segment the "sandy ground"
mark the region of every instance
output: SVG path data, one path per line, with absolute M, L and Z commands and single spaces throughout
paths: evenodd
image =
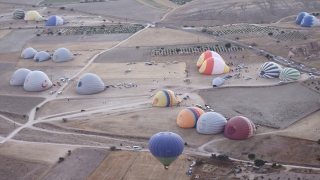
M 73 11 L 90 13 L 94 12 L 95 15 L 105 16 L 118 17 L 125 20 L 125 18 L 130 19 L 137 19 L 150 22 L 156 21 L 160 19 L 160 17 L 164 12 L 165 11 L 158 10 L 141 4 L 135 1 L 129 0 L 125 0 L 121 1 L 110 1 L 98 3 L 87 3 L 85 7 L 82 3 L 65 5 L 66 8 L 69 9 L 73 8 L 75 10 Z M 140 12 L 138 13 L 133 13 L 135 12 Z
M 104 53 L 99 56 L 94 62 L 97 63 L 119 63 L 138 62 L 148 62 L 150 57 L 151 49 L 150 47 L 143 47 L 135 48 L 137 47 L 133 47 L 129 48 L 115 48 L 110 51 Z M 126 67 L 130 67 L 132 66 L 128 66 Z
M 119 151 L 114 152 L 110 152 L 97 169 L 89 176 L 88 180 L 123 179 L 160 179 L 191 179 L 186 175 L 186 171 L 189 169 L 190 161 L 188 161 L 186 155 L 182 155 L 177 159 L 170 165 L 168 170 L 164 169 L 162 164 L 148 152 L 139 152 Z
M 184 44 L 205 43 L 216 43 L 217 41 L 213 39 L 205 37 L 182 31 L 174 30 L 173 29 L 161 28 L 155 27 L 157 28 L 149 28 L 141 33 L 140 33 L 129 40 L 122 44 L 121 45 L 120 47 L 126 47 L 147 46 L 163 46 L 175 44 Z
M 97 167 L 101 162 L 103 160 L 104 160 L 108 153 L 109 152 L 105 149 L 104 149 L 82 148 L 72 152 L 70 156 L 65 157 L 65 160 L 56 166 L 48 173 L 44 179 L 46 180 L 59 179 L 86 179 Z
M 16 52 L 21 51 L 21 49 L 25 46 L 26 42 L 36 36 L 36 34 L 37 30 L 29 29 L 31 30 L 14 30 L 1 39 L 0 52 L 1 53 Z
M 0 118 L 0 124 L 1 122 L 0 131 L 0 136 L 2 136 L 6 137 L 8 135 L 14 130 L 20 126 L 16 124 L 14 124 L 14 123 L 7 120 L 1 117 Z
M 28 115 L 28 114 L 32 108 L 33 108 L 44 100 L 44 98 L 38 97 L 29 97 L 11 96 L 7 96 L 4 95 L 0 96 L 0 102 L 1 100 L 0 107 L 1 111 L 17 114 L 22 115 Z

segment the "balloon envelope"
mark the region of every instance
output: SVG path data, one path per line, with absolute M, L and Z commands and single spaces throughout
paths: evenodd
M 298 80 L 300 77 L 300 72 L 297 70 L 293 68 L 284 68 L 280 73 L 279 79 L 282 81 L 291 81 Z
M 153 106 L 162 107 L 168 107 L 177 105 L 181 100 L 178 96 L 175 96 L 175 93 L 173 91 L 164 89 L 164 90 L 159 91 L 155 96 L 152 103 Z
M 228 73 L 230 70 L 230 69 L 225 63 L 222 59 L 216 57 L 213 57 L 206 59 L 201 66 L 199 70 L 200 73 L 203 74 L 207 75 L 216 74 Z
M 214 51 L 208 51 L 210 50 L 203 52 L 200 56 L 197 62 L 197 67 L 200 68 L 204 61 L 207 59 L 212 57 L 216 57 L 222 59 L 224 61 L 222 57 L 217 53 Z
M 184 109 L 178 114 L 177 121 L 177 125 L 181 128 L 191 128 L 196 127 L 196 124 L 201 115 L 204 114 L 204 111 L 201 109 L 197 107 L 188 107 Z
M 159 132 L 151 137 L 148 144 L 149 149 L 153 156 L 157 159 L 165 166 L 169 166 L 173 161 L 179 157 L 182 152 L 184 148 L 184 142 L 182 138 L 179 135 L 172 132 Z
M 280 73 L 282 69 L 277 63 L 271 62 L 267 62 L 265 63 L 260 66 L 259 73 L 259 77 L 268 78 L 275 78 L 279 77 Z
M 295 23 L 299 25 L 300 25 L 302 21 L 305 16 L 310 15 L 306 12 L 303 12 L 299 13 L 296 19 Z
M 320 22 L 319 19 L 314 16 L 310 15 L 306 15 L 301 22 L 300 26 L 305 27 L 315 27 L 320 26 Z
M 235 140 L 241 140 L 249 138 L 255 134 L 256 130 L 256 128 L 253 122 L 247 118 L 242 116 L 236 116 L 232 118 L 226 123 L 224 130 L 224 134 L 227 138 Z

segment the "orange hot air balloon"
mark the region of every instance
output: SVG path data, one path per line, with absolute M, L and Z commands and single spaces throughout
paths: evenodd
M 219 74 L 226 73 L 230 72 L 230 69 L 225 63 L 222 59 L 218 58 L 214 57 L 216 58 L 209 58 L 204 61 L 199 70 L 200 73 L 203 74 L 208 75 L 215 74 Z
M 177 121 L 177 125 L 181 128 L 191 128 L 196 127 L 196 124 L 201 115 L 205 113 L 202 109 L 195 107 L 188 107 L 184 109 L 178 114 Z
M 200 68 L 204 61 L 209 58 L 214 57 L 216 57 L 222 59 L 224 61 L 222 57 L 216 52 L 214 51 L 208 51 L 210 50 L 203 52 L 200 56 L 197 62 L 197 67 Z

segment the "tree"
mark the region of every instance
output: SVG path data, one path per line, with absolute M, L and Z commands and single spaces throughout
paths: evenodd
M 255 165 L 261 167 L 259 166 L 263 166 L 265 163 L 266 162 L 260 159 L 256 159 L 254 162 Z
M 255 159 L 255 154 L 248 154 L 248 158 L 251 160 Z
M 231 46 L 231 44 L 230 43 L 226 43 L 225 46 L 226 48 L 230 48 Z
M 274 34 L 271 32 L 269 32 L 268 35 L 271 36 Z
M 62 10 L 65 10 L 65 7 L 61 7 L 58 9 Z
M 277 166 L 276 162 L 275 164 L 274 162 L 272 165 L 272 168 L 276 168 Z
M 36 107 L 36 111 L 40 110 L 40 107 Z
M 188 145 L 186 141 L 184 144 L 184 145 Z
M 67 120 L 67 118 L 62 118 L 63 122 L 66 122 Z
M 320 139 L 316 142 L 319 144 L 320 144 Z
M 115 146 L 111 146 L 110 149 L 111 151 L 115 151 L 116 149 L 116 147 Z

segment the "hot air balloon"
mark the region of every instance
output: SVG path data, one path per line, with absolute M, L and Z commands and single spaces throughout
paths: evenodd
M 66 24 L 66 23 L 61 17 L 54 15 L 52 16 L 50 16 L 47 20 L 45 25 L 48 26 L 58 26 Z
M 21 53 L 21 58 L 26 59 L 34 58 L 34 57 L 37 52 L 36 50 L 31 47 L 27 48 Z
M 24 10 L 20 9 L 16 9 L 13 14 L 13 18 L 16 19 L 23 19 L 25 15 L 25 14 Z
M 203 110 L 197 107 L 188 107 L 184 109 L 178 114 L 177 121 L 177 125 L 181 128 L 191 128 L 196 127 L 196 124 L 200 116 L 205 113 Z
M 216 74 L 228 73 L 230 70 L 230 69 L 225 63 L 222 59 L 214 57 L 213 59 L 212 57 L 207 59 L 206 59 L 201 66 L 199 70 L 200 73 L 203 74 L 207 75 Z
M 52 60 L 55 62 L 65 62 L 70 61 L 74 59 L 74 56 L 68 49 L 64 48 L 60 48 L 58 49 L 53 53 Z
M 197 132 L 201 134 L 218 134 L 223 132 L 225 125 L 227 122 L 226 118 L 220 114 L 215 112 L 206 112 L 198 119 L 197 124 Z
M 224 61 L 222 57 L 217 53 L 214 51 L 208 51 L 210 50 L 203 52 L 200 56 L 197 62 L 197 67 L 200 68 L 204 61 L 207 59 L 212 57 L 216 57 L 222 59 Z
M 256 128 L 253 122 L 247 118 L 242 116 L 236 116 L 232 118 L 226 123 L 224 130 L 224 134 L 227 138 L 235 140 L 241 140 L 249 138 L 255 134 L 256 130 Z
M 168 107 L 177 105 L 181 101 L 180 97 L 176 96 L 173 91 L 164 89 L 164 90 L 159 91 L 155 96 L 152 103 L 153 106 L 162 107 Z
M 259 70 L 259 77 L 268 78 L 274 78 L 279 77 L 279 75 L 282 69 L 277 63 L 271 62 L 265 62 L 267 63 L 262 64 Z
M 87 73 L 83 75 L 82 75 L 79 80 L 76 87 L 76 92 L 80 94 L 87 95 L 99 93 L 105 90 L 106 88 L 106 87 L 102 80 L 95 74 L 91 73 Z
M 305 27 L 315 27 L 320 26 L 320 22 L 318 18 L 314 16 L 310 15 L 306 15 L 301 22 L 300 26 Z
M 184 142 L 183 140 L 179 135 L 172 132 L 159 132 L 151 137 L 148 143 L 148 145 L 149 149 L 153 156 L 157 159 L 167 168 L 173 161 L 179 157 L 182 152 L 184 148 Z
M 25 79 L 27 75 L 31 72 L 31 70 L 23 68 L 19 68 L 21 69 L 16 70 L 13 75 L 10 81 L 10 85 L 19 85 L 19 86 L 24 84 Z
M 52 83 L 48 76 L 43 72 L 41 71 L 31 71 L 26 77 L 24 83 L 24 88 L 26 91 L 35 92 L 39 91 L 43 91 L 52 87 L 53 84 Z
M 24 20 L 28 21 L 37 19 L 38 18 L 42 16 L 36 11 L 29 11 L 25 14 L 24 19 Z
M 225 81 L 232 77 L 232 76 L 229 75 L 223 78 L 219 77 L 218 77 L 214 79 L 213 78 L 212 85 L 213 87 L 217 87 L 222 85 Z
M 291 81 L 298 80 L 300 77 L 300 72 L 297 70 L 293 68 L 284 68 L 280 73 L 279 79 L 282 81 Z
M 306 12 L 303 12 L 299 13 L 296 19 L 295 23 L 299 25 L 301 24 L 301 22 L 305 16 L 310 15 Z

